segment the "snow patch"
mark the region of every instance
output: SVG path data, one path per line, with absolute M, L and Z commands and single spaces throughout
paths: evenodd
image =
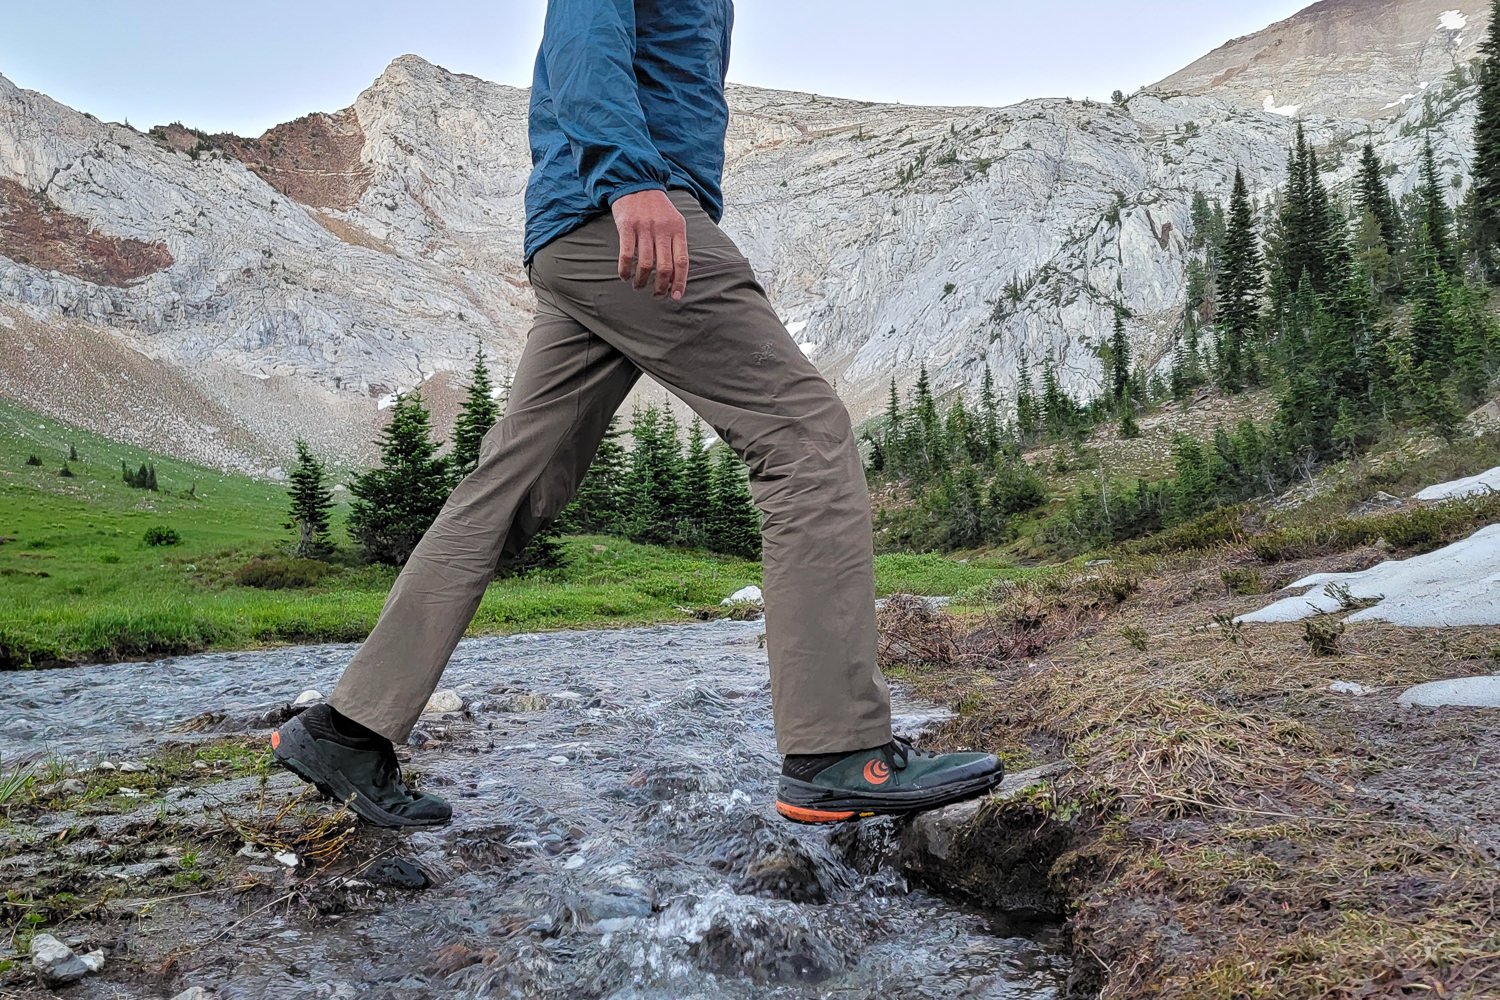
M 808 327 L 808 321 L 804 320 L 799 320 L 785 324 L 788 333 L 795 338 L 799 334 Z
M 805 342 L 799 342 L 797 345 L 804 355 L 810 356 L 816 351 L 819 346 L 819 342 L 810 341 Z
M 399 395 L 398 393 L 390 393 L 379 398 L 377 402 L 377 410 L 383 410 L 388 409 L 395 405 Z
M 1274 93 L 1266 96 L 1263 103 L 1263 110 L 1269 113 L 1290 117 L 1295 116 L 1300 109 L 1300 104 L 1280 106 L 1275 105 Z
M 1414 99 L 1416 95 L 1408 93 L 1402 96 L 1395 101 L 1389 103 L 1383 106 L 1382 110 L 1388 110 L 1402 105 Z
M 1445 11 L 1440 14 L 1438 23 L 1441 30 L 1454 31 L 1461 31 L 1467 26 L 1468 22 L 1467 16 L 1460 10 L 1455 9 Z
M 1415 499 L 1422 501 L 1433 501 L 1463 498 L 1495 492 L 1500 492 L 1500 466 L 1477 475 L 1429 487 L 1416 494 Z
M 1362 572 L 1308 576 L 1290 586 L 1305 593 L 1282 599 L 1261 610 L 1239 617 L 1237 621 L 1252 623 L 1297 621 L 1344 608 L 1347 599 L 1377 602 L 1347 617 L 1349 622 L 1379 620 L 1403 626 L 1434 627 L 1500 625 L 1500 523 L 1483 528 L 1470 537 L 1433 552 L 1405 560 L 1389 560 Z

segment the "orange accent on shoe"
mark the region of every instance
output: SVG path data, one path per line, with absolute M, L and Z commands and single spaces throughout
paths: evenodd
M 790 805 L 778 800 L 775 805 L 778 812 L 787 818 L 802 823 L 829 823 L 840 822 L 855 818 L 855 811 L 827 811 L 807 808 Z
M 872 760 L 865 765 L 863 772 L 864 780 L 873 785 L 882 785 L 889 780 L 891 772 L 890 766 L 883 761 Z
M 271 734 L 270 741 L 272 748 L 275 749 L 279 748 L 281 740 L 279 730 L 273 730 Z

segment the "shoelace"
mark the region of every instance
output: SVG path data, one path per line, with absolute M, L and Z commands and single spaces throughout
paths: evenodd
M 901 736 L 895 736 L 891 742 L 879 749 L 887 764 L 895 770 L 901 770 L 906 768 L 913 757 L 920 759 L 932 758 L 934 754 L 915 747 L 910 740 Z

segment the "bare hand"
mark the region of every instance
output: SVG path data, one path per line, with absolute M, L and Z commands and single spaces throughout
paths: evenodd
M 685 292 L 689 262 L 685 221 L 663 190 L 645 190 L 620 197 L 612 204 L 612 212 L 619 234 L 618 274 L 622 280 L 631 282 L 635 290 L 643 289 L 654 280 L 654 296 L 661 297 L 669 293 L 674 300 L 680 300 Z

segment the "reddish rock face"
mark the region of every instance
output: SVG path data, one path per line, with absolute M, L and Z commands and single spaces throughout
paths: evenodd
M 311 207 L 343 210 L 352 208 L 370 185 L 371 169 L 361 160 L 366 137 L 352 108 L 332 114 L 315 113 L 271 129 L 255 140 L 228 135 L 217 135 L 207 141 L 258 173 L 267 183 L 286 196 Z
M 124 287 L 168 267 L 174 262 L 164 243 L 151 243 L 98 233 L 89 220 L 69 214 L 56 206 L 44 194 L 30 191 L 11 180 L 0 179 L 0 253 L 18 262 L 63 273 L 96 284 Z

